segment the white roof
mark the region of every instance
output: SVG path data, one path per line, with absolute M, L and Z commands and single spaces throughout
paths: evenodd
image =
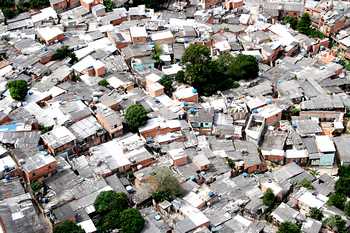
M 187 217 L 195 224 L 196 227 L 201 226 L 209 222 L 209 220 L 203 213 L 203 212 L 189 204 L 189 203 L 186 202 L 181 205 L 180 211 Z
M 15 168 L 16 166 L 16 164 L 14 160 L 9 156 L 5 156 L 5 157 L 0 159 L 0 171 L 3 172 L 6 166 L 9 168 Z
M 12 72 L 13 68 L 11 65 L 8 65 L 0 69 L 0 77 L 2 77 L 10 72 Z
M 282 109 L 278 107 L 278 106 L 274 104 L 269 104 L 271 105 L 268 105 L 258 109 L 258 115 L 264 118 L 268 118 L 277 114 L 281 113 L 282 111 Z
M 86 69 L 90 67 L 92 67 L 96 69 L 104 66 L 104 63 L 99 60 L 97 60 L 91 56 L 88 56 L 84 58 L 77 63 L 72 66 L 73 69 L 79 72 L 81 72 Z
M 350 47 L 350 36 L 349 36 L 347 37 L 346 37 L 340 40 L 339 42 L 347 47 Z
M 308 156 L 308 151 L 306 150 L 301 150 L 293 149 L 289 149 L 291 150 L 286 150 L 286 158 L 288 159 L 292 158 L 290 159 L 297 158 L 307 158 Z
M 165 39 L 173 38 L 173 35 L 171 31 L 167 30 L 163 31 L 156 32 L 151 34 L 151 39 L 154 41 Z
M 194 92 L 194 88 L 192 87 L 188 87 L 186 88 L 182 88 L 175 91 L 174 94 L 178 99 L 187 98 L 197 95 L 197 92 Z
M 161 78 L 162 77 L 154 73 L 151 73 L 145 77 L 146 80 L 152 82 L 158 82 Z
M 267 181 L 263 183 L 263 186 L 268 189 L 268 188 L 271 189 L 275 196 L 276 195 L 277 195 L 281 193 L 283 189 L 282 188 L 279 184 L 273 181 L 269 182 L 271 181 Z
M 46 134 L 41 135 L 41 137 L 43 140 L 45 142 L 50 146 L 54 148 L 57 148 L 66 144 L 72 141 L 76 140 L 76 138 L 71 131 L 70 131 L 64 126 L 55 127 L 55 128 L 49 132 L 45 133 Z
M 278 40 L 281 44 L 286 46 L 291 44 L 292 43 L 296 41 L 296 40 L 293 35 L 289 32 L 287 27 L 285 25 L 277 24 L 272 24 L 269 28 L 270 31 L 279 36 Z
M 203 200 L 200 196 L 193 192 L 189 192 L 184 198 L 183 196 L 183 200 L 188 201 L 186 202 L 191 203 L 191 205 L 197 208 L 198 208 L 204 204 L 205 200 Z
M 133 26 L 134 27 L 130 27 L 130 33 L 131 37 L 147 37 L 146 27 L 145 29 L 145 27 L 141 27 Z
M 308 191 L 307 190 L 304 194 L 299 197 L 298 201 L 304 204 L 310 206 L 308 207 L 320 209 L 325 203 L 325 202 L 319 199 L 310 192 Z
M 126 83 L 122 81 L 121 80 L 114 76 L 111 77 L 107 79 L 107 80 L 110 86 L 111 86 L 116 89 L 124 85 Z
M 48 41 L 52 39 L 61 34 L 63 34 L 63 32 L 60 28 L 56 27 L 46 27 L 42 28 L 38 28 L 37 31 L 38 34 L 43 40 Z
M 178 73 L 176 72 L 178 72 L 182 70 L 183 70 L 182 66 L 181 66 L 178 64 L 171 64 L 173 65 L 166 66 L 162 66 L 162 72 L 166 75 L 174 75 Z
M 32 19 L 33 23 L 34 23 L 45 20 L 51 18 L 57 19 L 55 18 L 57 18 L 57 14 L 55 10 L 51 7 L 49 7 L 47 8 L 42 9 L 41 8 L 40 13 L 33 15 L 32 14 Z
M 329 136 L 316 136 L 316 143 L 318 148 L 320 152 L 335 152 L 336 150 L 333 142 L 330 138 Z
M 97 229 L 96 228 L 92 220 L 91 219 L 87 219 L 89 220 L 86 220 L 77 224 L 78 225 L 86 232 L 84 233 L 91 233 L 96 232 Z

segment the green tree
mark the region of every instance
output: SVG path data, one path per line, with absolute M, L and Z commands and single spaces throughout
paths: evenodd
M 54 227 L 53 233 L 84 233 L 84 230 L 79 226 L 73 222 L 71 221 L 65 221 Z
M 276 199 L 274 194 L 272 190 L 270 189 L 271 188 L 267 189 L 263 196 L 263 204 L 269 207 L 270 208 L 274 206 Z
M 298 186 L 303 187 L 310 190 L 314 189 L 314 188 L 311 181 L 306 179 L 306 178 L 302 180 L 298 183 Z
M 107 87 L 109 84 L 107 80 L 105 79 L 103 79 L 99 81 L 98 84 L 99 85 L 105 87 Z
M 160 45 L 156 43 L 153 48 L 152 54 L 152 58 L 156 61 L 157 64 L 160 64 L 161 63 L 160 56 L 161 56 L 163 52 L 161 47 Z
M 125 210 L 120 214 L 120 219 L 119 219 L 122 232 L 123 233 L 139 233 L 143 230 L 145 223 L 145 221 L 139 211 L 140 210 L 138 210 L 134 208 L 130 208 Z
M 175 80 L 180 83 L 185 83 L 185 72 L 183 70 L 179 70 L 181 71 L 178 71 L 175 77 Z
M 338 233 L 346 233 L 346 222 L 342 217 L 338 215 L 335 215 L 325 219 L 326 220 L 322 223 L 326 226 L 330 228 L 334 231 Z
M 157 191 L 153 193 L 152 194 L 152 198 L 153 198 L 155 202 L 159 203 L 165 200 L 171 201 L 173 198 L 169 192 L 165 191 Z
M 206 64 L 211 60 L 210 55 L 210 49 L 207 47 L 203 45 L 197 44 L 191 44 L 185 51 L 182 58 L 182 63 L 187 64 L 185 63 L 189 63 L 193 65 L 200 64 Z
M 165 75 L 159 80 L 159 82 L 164 88 L 165 94 L 171 97 L 173 92 L 174 92 L 175 88 L 174 90 L 173 83 L 173 78 L 169 76 Z
M 120 216 L 121 212 L 118 210 L 112 210 L 110 211 L 101 217 L 97 224 L 97 229 L 98 227 L 99 232 L 109 232 L 115 229 L 121 228 L 120 227 Z
M 131 131 L 135 132 L 139 129 L 138 128 L 146 124 L 148 118 L 147 116 L 147 112 L 143 106 L 139 104 L 135 104 L 129 106 L 126 111 L 125 116 L 126 121 Z
M 184 74 L 180 73 L 176 76 L 176 81 L 184 82 L 191 85 L 198 90 L 200 94 L 208 96 L 213 94 L 220 90 L 224 90 L 235 87 L 239 87 L 237 81 L 243 79 L 250 79 L 258 77 L 259 68 L 257 60 L 252 56 L 240 54 L 235 57 L 228 53 L 221 54 L 216 60 L 212 60 L 210 56 L 210 51 L 205 45 L 191 45 L 186 49 L 181 61 L 186 67 Z
M 311 19 L 308 13 L 304 13 L 300 19 L 297 25 L 297 28 L 300 33 L 307 35 L 310 33 L 311 21 Z
M 109 12 L 113 11 L 113 10 L 115 7 L 115 5 L 113 1 L 111 0 L 103 0 L 103 3 L 105 7 L 107 12 Z
M 255 57 L 254 56 L 239 54 L 234 59 L 229 69 L 230 75 L 234 75 L 236 80 L 247 79 L 252 79 L 257 77 L 259 72 L 259 68 L 258 63 Z
M 350 216 L 350 201 L 347 201 L 344 208 L 344 211 L 347 216 Z
M 31 188 L 34 193 L 38 192 L 43 186 L 43 184 L 41 182 L 37 181 L 33 181 L 31 184 Z
M 172 201 L 175 197 L 179 197 L 183 195 L 183 191 L 177 179 L 173 174 L 168 168 L 162 167 L 157 170 L 154 176 L 156 178 L 157 184 L 157 188 L 155 192 L 154 192 L 152 196 L 157 202 L 165 200 Z
M 300 227 L 296 224 L 289 222 L 285 222 L 280 225 L 278 230 L 277 233 L 301 233 Z
M 344 209 L 345 204 L 346 200 L 346 196 L 344 194 L 340 193 L 334 193 L 332 194 L 331 194 L 327 202 L 328 205 L 331 205 L 336 207 L 342 210 Z
M 94 203 L 95 210 L 99 213 L 106 213 L 113 210 L 120 212 L 127 208 L 128 208 L 128 200 L 126 194 L 121 192 L 107 191 L 102 191 L 97 197 Z
M 309 212 L 309 217 L 313 218 L 313 219 L 321 221 L 324 216 L 321 210 L 317 208 L 311 208 Z
M 295 17 L 289 16 L 285 16 L 283 19 L 283 23 L 285 24 L 289 24 L 292 29 L 296 30 L 297 28 L 298 23 L 298 19 Z
M 26 81 L 24 80 L 16 80 L 12 81 L 9 81 L 7 84 L 7 88 L 9 88 L 9 91 L 11 96 L 14 100 L 21 101 L 25 100 L 28 90 L 28 85 Z
M 63 46 L 60 48 L 56 49 L 56 50 L 52 58 L 55 60 L 62 60 L 68 57 L 70 58 L 70 59 L 69 63 L 72 64 L 76 63 L 78 60 L 74 52 L 67 46 Z

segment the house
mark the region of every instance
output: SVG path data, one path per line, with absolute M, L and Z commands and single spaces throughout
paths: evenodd
M 345 166 L 350 165 L 350 155 L 349 151 L 350 141 L 350 137 L 346 135 L 341 135 L 343 136 L 335 137 L 333 139 L 336 149 L 336 154 L 337 158 L 340 163 L 340 165 Z
M 92 14 L 96 17 L 101 17 L 105 15 L 106 13 L 105 6 L 101 4 L 100 4 L 93 6 L 91 9 Z
M 96 59 L 89 55 L 90 56 L 87 56 L 78 62 L 73 65 L 72 68 L 75 71 L 79 74 L 87 74 L 90 76 L 102 76 L 106 73 L 106 69 L 105 64 L 101 61 Z
M 76 142 L 76 138 L 72 132 L 68 130 L 65 126 L 60 126 L 56 127 L 52 130 L 46 133 L 41 135 L 41 140 L 42 138 L 43 143 L 51 154 L 56 155 L 64 152 L 71 153 L 75 150 L 74 149 Z
M 173 94 L 173 99 L 181 102 L 196 103 L 198 103 L 198 97 L 199 99 L 198 93 L 196 89 L 192 87 L 186 87 L 182 88 L 178 88 Z
M 50 0 L 50 5 L 55 11 L 59 12 L 63 12 L 68 6 L 67 0 Z
M 168 153 L 170 156 L 172 160 L 174 165 L 177 166 L 182 166 L 188 163 L 188 155 L 187 157 L 185 150 L 183 148 L 179 148 L 177 149 L 173 149 L 168 151 Z
M 299 208 L 301 213 L 304 214 L 304 215 L 309 213 L 311 208 L 321 209 L 326 203 L 326 201 L 329 199 L 321 194 L 319 194 L 313 193 L 307 190 L 304 190 L 304 191 L 297 199 Z
M 39 152 L 22 160 L 23 164 L 21 166 L 25 179 L 29 182 L 40 179 L 41 178 L 49 176 L 56 172 L 58 164 L 56 159 L 51 155 L 44 151 L 39 151 Z
M 91 11 L 91 8 L 96 5 L 101 4 L 104 2 L 100 0 L 80 0 L 80 5 L 85 9 L 89 11 Z
M 244 1 L 242 0 L 225 0 L 224 5 L 225 9 L 228 10 L 232 10 L 237 9 L 243 7 L 244 3 Z
M 208 170 L 211 163 L 207 157 L 204 153 L 199 153 L 198 155 L 194 156 L 192 160 L 194 164 L 198 169 L 198 170 L 203 171 L 204 171 Z
M 118 137 L 122 135 L 123 133 L 123 127 L 122 120 L 120 116 L 117 112 L 106 106 L 100 103 L 96 105 L 96 109 L 95 112 L 97 120 L 101 125 L 108 133 L 110 137 L 111 138 Z
M 211 134 L 213 125 L 214 115 L 213 111 L 210 109 L 205 109 L 201 108 L 197 110 L 193 109 L 189 109 L 188 119 L 188 123 L 191 125 L 192 129 L 200 133 L 200 134 L 204 134 L 206 135 Z
M 285 149 L 284 151 L 285 142 L 287 138 L 287 133 L 282 131 L 276 131 L 268 130 L 265 134 L 262 142 L 261 149 L 261 154 L 264 156 L 265 160 L 280 164 L 284 164 L 285 156 Z
M 163 31 L 159 31 L 155 32 L 150 35 L 152 41 L 157 44 L 173 44 L 174 42 L 174 37 L 171 31 L 167 30 Z
M 336 150 L 333 142 L 330 138 L 329 136 L 316 136 L 316 140 L 315 140 L 319 153 L 319 158 L 313 158 L 311 161 L 311 165 L 326 166 L 333 166 L 333 165 L 335 161 L 335 154 Z
M 134 27 L 130 27 L 130 35 L 133 43 L 136 44 L 145 44 L 148 36 L 147 32 L 145 27 L 141 27 L 133 26 Z
M 276 224 L 281 224 L 285 222 L 290 222 L 297 223 L 300 218 L 301 218 L 300 213 L 296 210 L 292 208 L 286 204 L 282 202 L 271 214 L 272 217 L 274 222 L 278 223 Z
M 125 137 L 117 139 L 112 140 L 89 149 L 90 155 L 91 155 L 90 160 L 91 163 L 96 163 L 99 161 L 103 161 L 100 166 L 96 167 L 96 171 L 103 176 L 108 176 L 118 171 L 123 172 L 130 170 L 132 168 L 137 169 L 137 167 L 146 167 L 154 163 L 155 159 L 153 155 L 149 152 L 148 152 L 144 146 L 144 143 L 140 137 L 136 135 L 126 135 Z M 104 169 L 99 169 L 99 167 L 104 167 Z
M 245 132 L 247 141 L 250 141 L 256 143 L 257 145 L 260 144 L 265 128 L 265 119 L 254 114 L 251 114 L 245 129 Z
M 146 125 L 143 126 L 139 128 L 139 131 L 143 138 L 147 139 L 148 138 L 157 138 L 158 136 L 170 134 L 181 130 L 181 125 L 179 120 L 167 120 L 160 118 L 152 118 L 147 121 Z
M 213 7 L 219 4 L 220 3 L 222 2 L 218 0 L 201 0 L 198 4 L 204 9 L 208 9 Z
M 47 222 L 44 218 L 37 210 L 31 197 L 30 193 L 24 193 L 12 197 L 6 198 L 0 201 L 0 217 L 2 220 L 3 224 L 1 227 L 3 231 L 17 233 L 23 233 L 21 232 L 32 233 L 47 232 L 50 228 Z
M 106 132 L 98 122 L 94 116 L 90 116 L 88 117 L 83 119 L 73 124 L 68 128 L 73 134 L 76 138 L 76 142 L 78 146 L 77 150 L 81 151 L 84 151 L 91 147 L 99 144 L 104 142 L 106 139 Z
M 37 34 L 40 40 L 41 40 L 47 44 L 47 45 L 57 43 L 58 41 L 62 41 L 64 38 L 64 34 L 62 30 L 58 27 L 45 27 L 43 28 L 38 28 L 37 30 Z

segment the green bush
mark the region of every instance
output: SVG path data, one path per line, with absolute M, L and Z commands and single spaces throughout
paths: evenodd
M 13 80 L 15 81 L 10 81 L 6 84 L 9 89 L 10 94 L 13 99 L 19 101 L 24 101 L 28 91 L 28 85 L 26 81 L 24 80 Z
M 280 225 L 278 230 L 277 233 L 301 233 L 300 227 L 296 224 L 289 222 L 285 222 Z
M 263 196 L 263 204 L 270 208 L 274 206 L 276 199 L 274 194 L 272 190 L 270 188 L 268 189 L 267 189 Z
M 129 208 L 121 212 L 120 217 L 119 219 L 122 232 L 123 233 L 139 233 L 143 230 L 145 223 L 145 221 L 139 211 L 139 210 L 133 208 Z
M 316 208 L 311 208 L 309 213 L 309 217 L 310 217 L 316 220 L 321 221 L 324 216 L 321 210 Z
M 98 84 L 99 85 L 105 87 L 107 87 L 109 84 L 107 80 L 105 79 L 103 79 L 99 81 Z
M 53 233 L 85 233 L 85 231 L 79 226 L 73 222 L 71 221 L 65 221 L 54 227 Z
M 94 203 L 95 210 L 99 213 L 106 213 L 110 211 L 115 210 L 120 212 L 127 208 L 128 208 L 128 200 L 126 194 L 121 192 L 107 191 L 102 191 L 97 197 Z
M 125 115 L 126 122 L 128 125 L 130 130 L 134 132 L 135 132 L 139 129 L 138 128 L 146 124 L 148 118 L 147 116 L 147 112 L 143 106 L 139 104 L 133 104 L 135 105 L 130 105 L 127 109 Z

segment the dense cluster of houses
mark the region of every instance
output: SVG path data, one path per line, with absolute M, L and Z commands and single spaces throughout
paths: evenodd
M 350 224 L 342 210 L 326 204 L 329 197 L 335 190 L 337 167 L 350 164 L 350 137 L 347 133 L 350 104 L 349 94 L 350 78 L 340 60 L 350 56 L 350 1 L 278 0 L 205 0 L 170 3 L 168 9 L 157 12 L 142 5 L 126 9 L 121 1 L 114 1 L 116 8 L 107 12 L 102 0 L 50 0 L 51 7 L 24 13 L 8 20 L 0 13 L 0 144 L 0 232 L 51 233 L 52 226 L 70 219 L 82 227 L 86 233 L 97 232 L 93 219 L 95 210 L 94 201 L 100 192 L 111 190 L 126 193 L 132 203 L 139 208 L 146 221 L 143 233 L 172 232 L 180 233 L 199 232 L 274 233 L 282 222 L 299 223 L 303 233 L 317 233 L 325 230 L 320 221 L 310 218 L 308 214 L 311 208 L 321 209 L 325 216 L 340 215 Z M 168 97 L 159 81 L 165 76 L 173 77 L 184 68 L 180 60 L 188 45 L 194 43 L 208 46 L 213 57 L 225 53 L 253 55 L 259 61 L 260 75 L 256 80 L 240 81 L 240 87 L 220 92 L 210 97 L 200 96 L 194 87 L 174 82 L 174 92 Z M 152 186 L 150 178 L 159 167 L 167 167 L 179 181 L 185 193 L 183 197 L 157 203 L 152 202 Z M 283 16 L 300 17 L 306 11 L 311 17 L 312 25 L 325 35 L 325 39 L 310 38 L 281 23 Z M 136 133 L 127 132 L 125 125 L 125 111 L 131 104 L 140 104 L 147 110 L 149 119 Z M 12 98 L 6 85 L 9 80 L 25 80 L 31 85 L 24 102 L 18 102 Z M 261 198 L 269 188 L 282 203 L 270 213 L 271 221 L 265 221 L 264 215 L 267 208 Z M 78 61 L 71 65 L 69 56 L 62 60 L 53 60 L 56 50 L 64 46 L 72 50 Z M 31 183 L 44 183 L 44 194 L 38 195 L 32 190 Z M 161 47 L 160 66 L 152 55 L 155 44 Z M 312 184 L 313 190 L 295 185 L 305 180 Z M 107 80 L 108 87 L 99 85 L 100 80 Z

